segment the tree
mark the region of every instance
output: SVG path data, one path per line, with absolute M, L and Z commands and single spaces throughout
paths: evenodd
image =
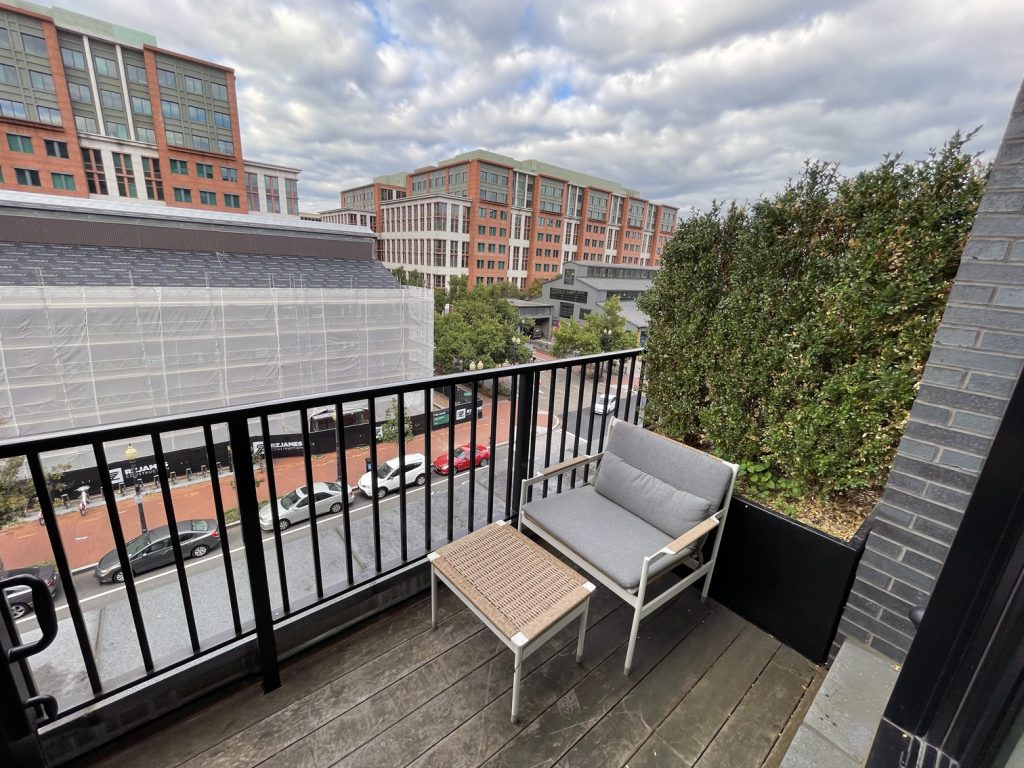
M 591 312 L 581 324 L 571 320 L 563 323 L 553 333 L 554 342 L 552 351 L 555 356 L 562 357 L 594 354 L 632 348 L 638 345 L 636 334 L 627 330 L 621 314 L 621 303 L 617 296 L 611 295 L 605 300 L 603 312 Z
M 444 374 L 468 369 L 470 362 L 480 362 L 486 367 L 494 367 L 507 361 L 514 364 L 529 360 L 529 351 L 519 334 L 520 320 L 517 310 L 503 297 L 507 289 L 496 286 L 476 286 L 472 291 L 464 290 L 457 283 L 448 293 L 450 310 L 447 314 L 435 313 L 435 367 Z
M 34 485 L 30 477 L 25 477 L 23 472 L 25 461 L 24 457 L 17 456 L 0 461 L 0 528 L 21 520 L 27 510 L 30 502 L 36 495 Z M 62 479 L 65 472 L 70 469 L 70 464 L 61 464 L 44 471 L 48 488 L 52 488 Z
M 391 271 L 392 273 L 399 281 L 403 285 L 415 287 L 425 287 L 425 275 L 414 269 L 408 271 L 403 267 L 400 266 Z
M 382 443 L 398 443 L 399 439 L 399 425 L 397 409 L 397 399 L 393 399 L 391 403 L 385 411 L 385 419 L 381 426 Z M 408 443 L 413 439 L 413 423 L 410 415 L 406 412 L 404 416 L 404 426 L 403 424 L 405 442 Z

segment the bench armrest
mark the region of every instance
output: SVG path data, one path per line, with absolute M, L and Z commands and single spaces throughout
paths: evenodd
M 578 456 L 547 467 L 540 471 L 539 476 L 551 478 L 551 476 L 561 474 L 574 468 L 598 461 L 602 458 L 603 453 Z
M 709 517 L 684 533 L 661 550 L 667 554 L 673 555 L 677 554 L 693 544 L 716 527 L 718 526 L 720 521 L 715 517 Z

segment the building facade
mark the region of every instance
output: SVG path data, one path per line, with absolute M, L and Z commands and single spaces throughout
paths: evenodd
M 534 160 L 523 161 L 478 149 L 414 172 L 375 178 L 373 184 L 343 191 L 337 216 L 366 216 L 368 225 L 379 234 L 378 257 L 392 270 L 399 267 L 424 273 L 432 287 L 446 287 L 452 276 L 467 276 L 470 285 L 510 282 L 520 287 L 555 277 L 569 261 L 657 268 L 664 245 L 675 231 L 678 208 L 654 203 L 617 183 Z
M 0 4 L 0 134 L 0 189 L 145 202 L 161 205 L 236 212 L 248 211 L 234 75 L 230 68 L 158 48 L 156 37 L 61 9 Z
M 244 160 L 246 204 L 250 213 L 263 213 L 299 217 L 298 177 L 301 171 L 299 169 Z

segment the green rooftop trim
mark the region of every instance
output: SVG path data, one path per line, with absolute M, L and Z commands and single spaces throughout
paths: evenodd
M 373 178 L 373 183 L 377 183 L 395 186 L 405 186 L 408 174 L 403 172 L 389 174 L 378 176 Z
M 155 35 L 115 24 L 58 7 L 47 7 L 23 0 L 5 0 L 8 4 L 52 18 L 57 27 L 79 32 L 132 47 L 140 48 L 146 45 L 157 46 L 157 39 Z

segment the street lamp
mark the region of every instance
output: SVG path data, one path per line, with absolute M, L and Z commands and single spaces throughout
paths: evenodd
M 142 492 L 141 486 L 136 468 L 136 460 L 138 452 L 130 442 L 124 454 L 129 463 L 134 485 L 135 499 L 139 516 L 142 533 L 144 533 L 148 531 L 143 509 Z

